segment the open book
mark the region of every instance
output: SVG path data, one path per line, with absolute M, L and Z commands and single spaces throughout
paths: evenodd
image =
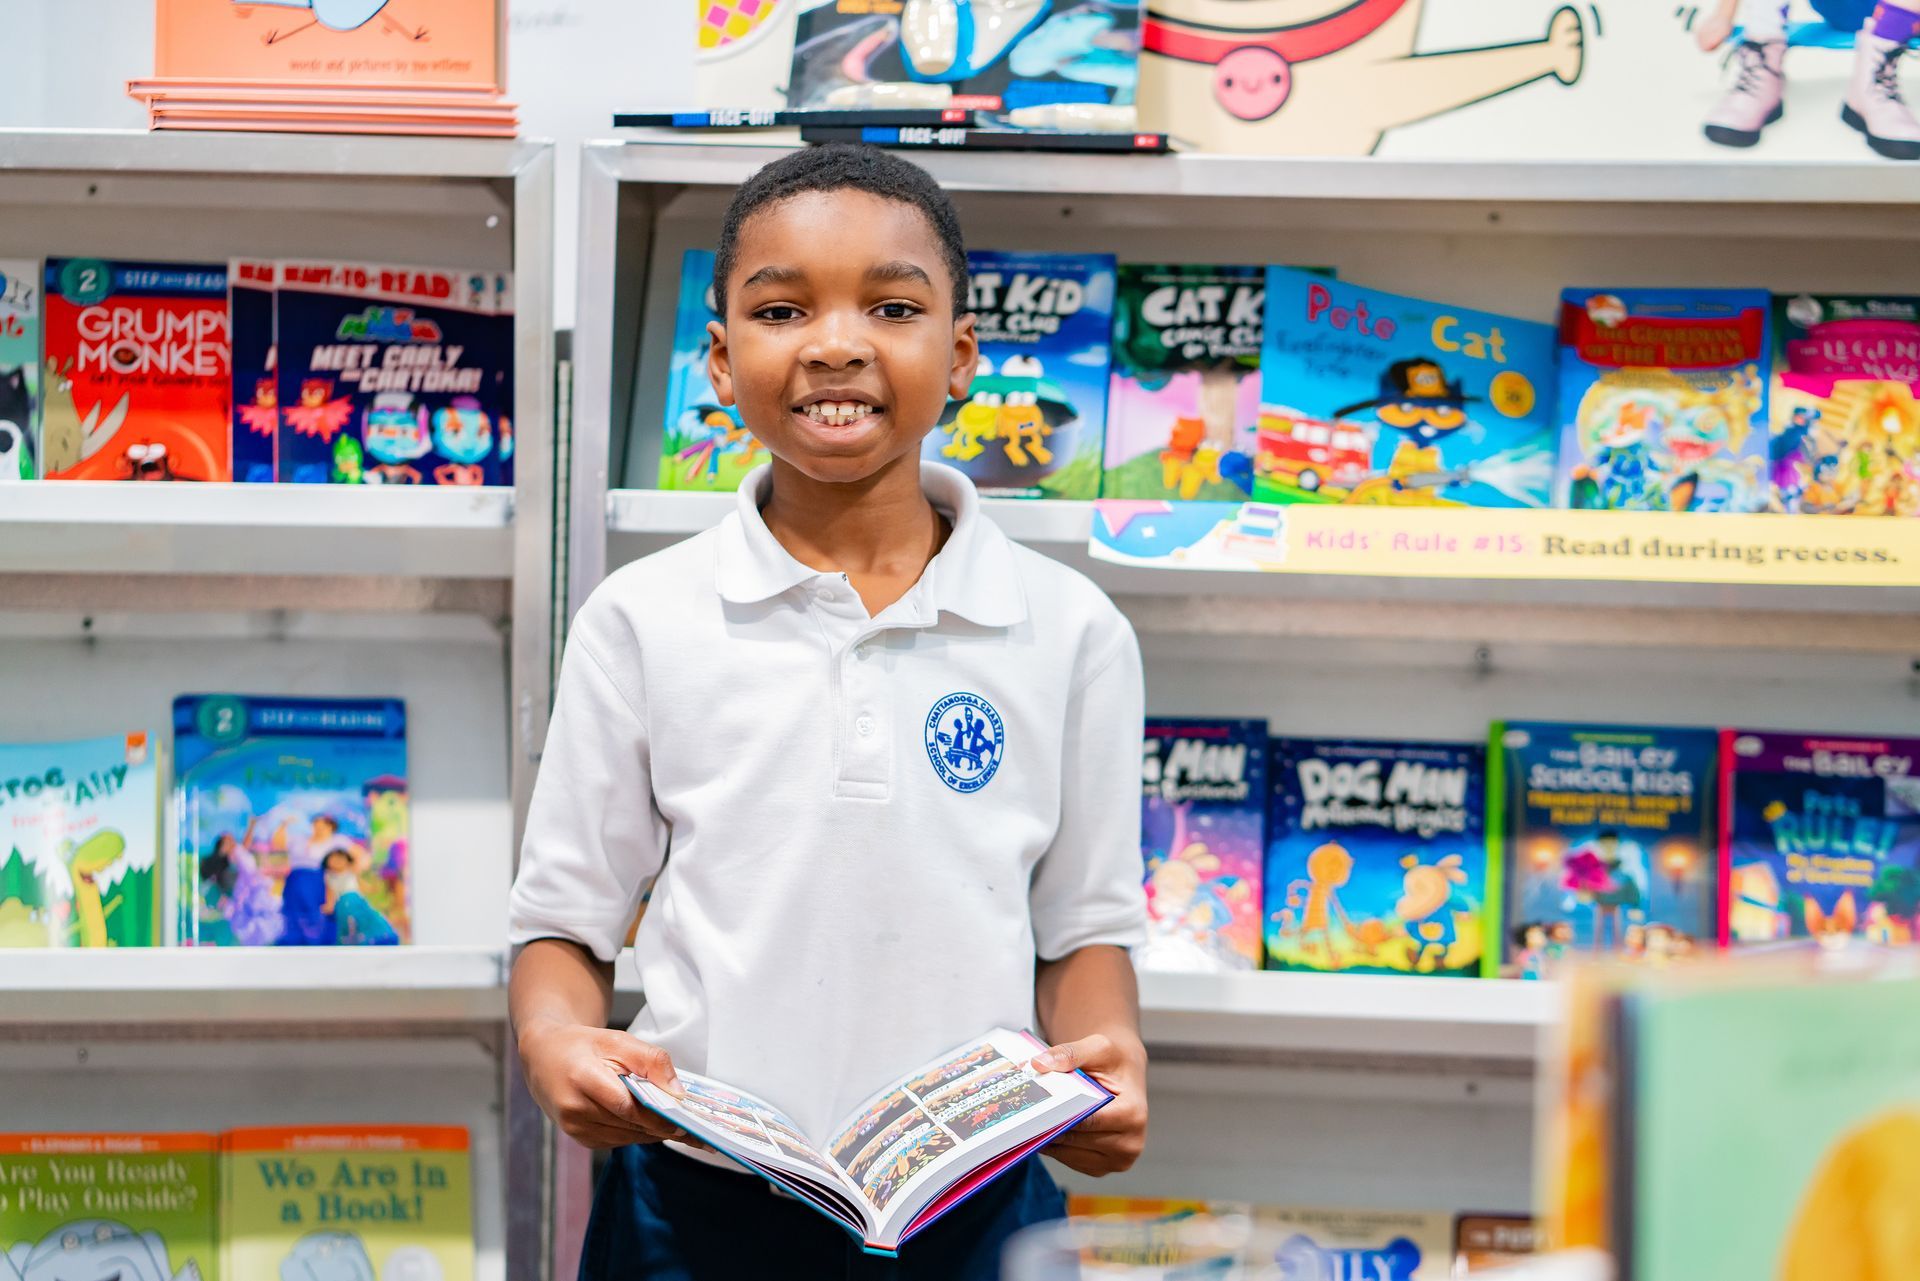
M 759 1098 L 697 1074 L 678 1073 L 687 1096 L 679 1100 L 635 1075 L 621 1078 L 638 1101 L 715 1149 L 816 1207 L 855 1234 L 869 1253 L 894 1255 L 899 1244 L 972 1195 L 1024 1157 L 1106 1104 L 1114 1096 L 1082 1073 L 1037 1073 L 1029 1061 L 1048 1047 L 1029 1033 L 994 1028 L 880 1090 L 821 1140 L 810 1139 L 779 1109 Z

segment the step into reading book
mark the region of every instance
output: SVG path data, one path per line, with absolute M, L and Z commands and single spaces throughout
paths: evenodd
M 0 1134 L 0 1278 L 14 1281 L 219 1281 L 224 1275 L 216 1244 L 218 1143 L 214 1135 L 201 1133 L 133 1134 L 128 1133 Z
M 621 1078 L 638 1101 L 728 1157 L 814 1206 L 860 1240 L 868 1253 L 893 1255 L 901 1244 L 1025 1157 L 1106 1104 L 1113 1096 L 1082 1073 L 1036 1073 L 1029 1061 L 1048 1047 L 1029 1033 L 994 1028 L 880 1090 L 822 1139 L 809 1138 L 782 1110 L 755 1096 L 695 1073 L 678 1073 L 687 1096 L 679 1100 L 634 1075 Z

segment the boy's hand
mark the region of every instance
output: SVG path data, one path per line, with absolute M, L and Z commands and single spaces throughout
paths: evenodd
M 1114 1099 L 1042 1150 L 1069 1168 L 1096 1177 L 1129 1169 L 1144 1150 L 1148 1116 L 1145 1047 L 1135 1038 L 1123 1044 L 1106 1035 L 1095 1034 L 1077 1041 L 1057 1045 L 1031 1060 L 1038 1072 L 1082 1070 L 1115 1095 Z
M 685 1132 L 639 1104 L 619 1078 L 628 1073 L 640 1076 L 679 1098 L 684 1094 L 667 1052 L 621 1031 L 542 1020 L 521 1030 L 518 1046 L 530 1095 L 569 1136 L 589 1148 L 607 1148 L 672 1139 L 691 1142 Z

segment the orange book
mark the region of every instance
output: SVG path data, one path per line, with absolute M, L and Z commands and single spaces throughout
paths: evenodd
M 419 122 L 362 123 L 315 121 L 277 121 L 254 116 L 237 116 L 214 120 L 175 119 L 158 113 L 150 113 L 151 128 L 188 131 L 348 134 L 430 136 L 512 139 L 518 136 L 518 126 L 513 124 L 450 124 Z
M 284 82 L 327 81 L 349 83 L 499 85 L 504 83 L 499 0 L 156 0 L 156 75 Z

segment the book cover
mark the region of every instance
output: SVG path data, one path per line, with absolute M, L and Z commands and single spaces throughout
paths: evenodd
M 1773 509 L 1797 513 L 1914 516 L 1920 509 L 1920 296 L 1804 295 L 1774 297 L 1775 351 L 1770 396 Z
M 47 380 L 42 399 L 41 474 L 54 479 L 165 481 L 230 481 L 231 362 L 225 265 L 111 261 L 87 258 L 49 258 L 44 275 L 44 334 Z
M 1829 940 L 1857 937 L 1881 944 L 1912 944 L 1920 927 L 1920 740 L 1844 735 L 1795 735 L 1726 729 L 1722 734 L 1721 757 L 1725 820 L 1722 826 L 1721 869 L 1724 883 L 1720 941 L 1749 945 L 1810 938 Z
M 145 732 L 70 742 L 0 744 L 0 904 L 0 947 L 133 947 L 161 945 L 164 889 L 160 867 L 159 771 L 152 740 Z
M 1192 1217 L 1250 1212 L 1248 1205 L 1187 1199 L 1135 1197 L 1070 1193 L 1067 1198 L 1067 1213 L 1071 1218 L 1115 1218 L 1156 1222 L 1171 1222 Z
M 279 425 L 277 377 L 275 371 L 274 322 L 276 265 L 270 262 L 233 259 L 228 268 L 233 398 L 232 442 L 234 479 L 246 483 L 271 483 L 275 478 L 275 457 Z
M 1490 824 L 1489 858 L 1502 861 L 1504 914 L 1489 913 L 1488 933 L 1503 940 L 1504 972 L 1516 977 L 1539 977 L 1572 951 L 1605 951 L 1627 959 L 1665 961 L 1714 945 L 1718 907 L 1717 734 L 1716 730 L 1509 722 L 1492 726 L 1489 770 L 1497 779 L 1498 822 Z
M 1770 502 L 1767 373 L 1771 352 L 1768 293 L 1757 290 L 1568 289 L 1561 295 L 1559 388 L 1560 464 L 1555 480 L 1555 504 L 1564 508 L 1757 512 Z
M 474 1270 L 473 1217 L 468 1132 L 456 1126 L 371 1125 L 236 1129 L 223 1135 L 221 1236 L 228 1277 L 310 1281 L 401 1281 L 472 1281 Z
M 274 82 L 296 85 L 312 82 L 380 87 L 430 85 L 490 88 L 497 92 L 504 78 L 499 54 L 500 0 L 156 0 L 155 77 Z
M 1381 292 L 1299 269 L 1269 266 L 1254 497 L 1262 501 L 1534 508 L 1548 504 L 1555 459 L 1553 407 L 1554 333 L 1550 325 Z
M 1118 271 L 1102 494 L 1104 498 L 1244 501 L 1251 493 L 1260 393 L 1259 369 L 1265 305 L 1265 273 L 1262 267 L 1122 264 Z
M 1389 1278 L 1393 1281 L 1447 1281 L 1452 1271 L 1450 1219 L 1443 1213 L 1276 1207 L 1256 1207 L 1255 1222 L 1279 1237 L 1275 1260 L 1283 1278 Z
M 41 374 L 41 264 L 32 261 L 0 260 L 0 483 L 34 479 L 38 474 L 39 393 Z
M 1266 868 L 1265 945 L 1269 969 L 1476 977 L 1487 947 L 1482 936 L 1483 908 L 1491 898 L 1484 833 L 1485 751 L 1480 745 L 1296 738 L 1276 738 L 1272 747 L 1272 806 Z
M 404 706 L 399 700 L 189 695 L 174 701 L 175 804 L 181 863 L 179 940 L 182 944 L 266 946 L 388 945 L 409 942 L 409 808 Z
M 683 257 L 673 353 L 669 370 L 658 483 L 661 489 L 732 492 L 746 473 L 769 459 L 764 447 L 744 426 L 736 408 L 721 406 L 707 371 L 711 341 L 707 326 L 722 319 L 717 309 L 713 283 L 715 256 L 710 250 L 688 250 Z
M 1091 499 L 1099 496 L 1116 269 L 1112 255 L 969 252 L 969 308 L 975 315 L 981 362 L 966 399 L 950 401 L 939 427 L 926 438 L 922 457 L 961 469 L 986 495 Z
M 135 1134 L 85 1133 L 81 1134 L 0 1134 L 0 1275 L 27 1281 L 219 1281 L 225 1274 L 218 1251 L 217 1140 L 209 1133 Z
M 1460 1214 L 1454 1220 L 1454 1275 L 1456 1279 L 1478 1276 L 1524 1263 L 1540 1249 L 1541 1228 L 1533 1216 L 1512 1214 Z
M 280 422 L 277 452 L 277 479 L 297 483 L 499 486 L 512 484 L 513 317 L 499 312 L 492 272 L 329 262 L 281 262 L 278 269 L 275 324 Z
M 1147 940 L 1135 954 L 1141 968 L 1187 971 L 1251 970 L 1260 968 L 1261 863 L 1264 844 L 1268 730 L 1259 720 L 1149 720 L 1145 727 L 1142 776 L 1142 842 L 1148 906 Z

